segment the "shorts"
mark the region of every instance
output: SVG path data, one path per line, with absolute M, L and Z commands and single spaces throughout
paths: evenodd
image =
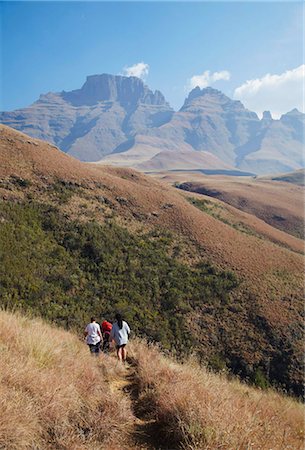
M 109 341 L 110 333 L 106 332 L 103 337 L 103 343 L 102 347 L 103 351 L 108 352 L 110 348 L 110 343 Z
M 88 344 L 90 351 L 90 353 L 94 354 L 98 354 L 100 352 L 100 348 L 101 342 L 99 342 L 95 344 Z
M 117 350 L 118 349 L 123 348 L 128 344 L 123 344 L 119 345 L 116 345 Z

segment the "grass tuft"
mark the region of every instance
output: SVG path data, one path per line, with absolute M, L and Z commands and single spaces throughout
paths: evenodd
M 158 428 L 164 439 L 164 445 L 170 445 L 177 449 L 217 449 L 224 448 L 228 450 L 245 449 L 303 449 L 304 439 L 303 405 L 272 390 L 264 391 L 247 386 L 235 380 L 229 380 L 223 375 L 217 375 L 199 367 L 195 361 L 189 360 L 183 365 L 179 365 L 165 357 L 153 346 L 147 352 L 147 345 L 136 341 L 132 346 L 132 356 L 137 365 L 136 370 L 139 393 L 139 400 L 144 415 L 146 410 L 149 417 L 157 422 Z
M 116 376 L 116 363 L 114 359 L 103 357 L 93 360 L 84 344 L 75 336 L 62 330 L 45 324 L 38 319 L 30 320 L 23 316 L 0 311 L 0 349 L 1 361 L 0 384 L 0 448 L 13 449 L 43 448 L 80 449 L 129 448 L 130 431 L 133 421 L 129 398 L 118 391 L 111 392 L 109 381 Z M 103 374 L 107 366 L 107 382 Z

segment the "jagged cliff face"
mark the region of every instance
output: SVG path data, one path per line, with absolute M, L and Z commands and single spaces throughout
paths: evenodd
M 171 117 L 172 110 L 159 91 L 152 92 L 141 80 L 135 77 L 126 77 L 103 74 L 89 76 L 81 89 L 75 90 L 70 92 L 50 93 L 40 96 L 39 100 L 29 107 L 12 112 L 2 113 L 0 117 L 1 122 L 35 137 L 49 141 L 60 147 L 64 151 L 84 161 L 99 161 L 103 156 L 121 149 L 120 145 L 131 146 L 135 133 L 144 132 L 149 127 L 158 126 Z
M 95 105 L 100 102 L 118 102 L 123 108 L 128 109 L 134 107 L 140 103 L 148 105 L 168 106 L 162 93 L 158 91 L 152 92 L 138 77 L 113 76 L 115 75 L 101 74 L 103 75 L 96 75 L 88 76 L 84 84 L 81 89 L 76 90 L 69 92 L 63 92 L 62 97 L 74 106 L 91 105 Z
M 273 120 L 269 111 L 265 111 L 261 121 L 255 113 L 248 110 L 238 101 L 234 101 L 219 91 L 209 87 L 204 89 L 197 87 L 190 92 L 179 112 L 174 112 L 160 91 L 153 92 L 138 78 L 104 74 L 88 76 L 82 88 L 70 92 L 50 93 L 40 96 L 39 100 L 29 107 L 12 112 L 5 112 L 0 115 L 1 122 L 33 136 L 54 143 L 64 151 L 84 161 L 97 161 L 106 159 L 107 163 L 136 167 L 143 170 L 192 169 L 212 169 L 229 170 L 235 169 L 260 174 L 291 171 L 304 167 L 303 155 L 304 147 L 304 114 L 294 110 L 282 116 L 280 120 Z
M 229 98 L 219 91 L 211 88 L 201 89 L 198 87 L 191 91 L 180 111 L 176 113 L 171 122 L 161 128 L 165 130 L 171 127 L 183 129 L 183 140 L 196 150 L 211 152 L 227 164 L 235 166 L 235 149 L 249 140 L 249 137 L 257 130 L 260 125 L 260 121 L 255 113 L 249 111 L 238 101 L 234 101 Z
M 261 121 L 255 113 L 246 109 L 240 101 L 234 101 L 219 91 L 211 88 L 201 89 L 197 87 L 191 91 L 179 112 L 175 112 L 169 121 L 158 127 L 148 129 L 145 136 L 136 136 L 134 144 L 130 150 L 121 154 L 111 155 L 106 158 L 108 163 L 123 165 L 130 165 L 145 170 L 188 169 L 231 170 L 238 169 L 244 172 L 263 174 L 289 171 L 304 167 L 303 156 L 304 144 L 303 135 L 305 115 L 295 110 L 285 115 L 279 120 L 273 120 L 269 111 L 265 112 Z

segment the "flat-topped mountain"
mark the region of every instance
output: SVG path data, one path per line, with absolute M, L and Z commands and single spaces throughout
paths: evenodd
M 12 112 L 2 113 L 0 117 L 1 122 L 16 129 L 27 133 L 33 137 L 42 139 L 57 145 L 65 152 L 85 161 L 97 161 L 107 154 L 125 149 L 122 145 L 129 141 L 136 133 L 145 132 L 146 128 L 160 125 L 171 116 L 172 110 L 159 91 L 152 92 L 139 78 L 108 75 L 108 74 L 88 76 L 82 88 L 68 92 L 50 93 L 43 95 L 29 107 Z
M 304 167 L 303 159 L 305 115 L 295 109 L 284 115 L 278 120 L 274 120 L 268 110 L 264 112 L 262 119 L 258 118 L 257 114 L 246 109 L 240 101 L 234 101 L 221 92 L 210 87 L 203 89 L 196 87 L 189 94 L 180 110 L 176 112 L 171 108 L 160 91 L 153 92 L 139 78 L 104 74 L 88 76 L 82 88 L 67 92 L 44 94 L 29 107 L 11 112 L 0 113 L 0 119 L 2 123 L 29 134 L 33 137 L 44 139 L 60 147 L 63 151 L 84 161 L 98 161 L 116 165 L 134 167 L 144 171 L 173 170 L 236 170 L 258 174 L 264 174 L 295 171 Z
M 160 91 L 155 91 L 155 94 L 143 83 L 141 79 L 134 77 L 117 76 L 106 74 L 96 75 L 88 76 L 82 88 L 68 92 L 63 91 L 62 94 L 63 99 L 75 106 L 92 105 L 102 101 L 117 102 L 126 109 L 132 108 L 133 107 L 140 103 L 151 105 L 164 105 L 168 107 L 164 97 Z

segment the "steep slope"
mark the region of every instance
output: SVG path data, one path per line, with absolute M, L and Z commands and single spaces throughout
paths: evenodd
M 284 115 L 278 120 L 273 120 L 269 117 L 265 115 L 262 120 L 260 129 L 246 144 L 236 149 L 237 158 L 236 163 L 239 168 L 261 174 L 286 172 L 295 170 L 304 167 L 304 147 L 305 115 L 295 109 Z
M 200 152 L 208 152 L 213 154 L 218 160 L 219 169 L 235 167 L 235 156 L 234 149 L 248 141 L 250 136 L 260 128 L 260 122 L 256 114 L 246 110 L 240 102 L 231 100 L 219 91 L 211 88 L 201 89 L 197 87 L 191 91 L 183 106 L 179 112 L 174 113 L 170 121 L 157 128 L 148 130 L 149 138 L 157 139 L 159 149 L 173 152 L 166 165 L 162 165 L 163 170 L 174 169 L 176 160 L 179 160 L 181 151 L 186 151 L 190 153 L 190 164 L 184 168 L 194 168 L 205 169 L 214 168 L 209 161 L 205 161 Z M 197 160 L 192 165 L 192 152 L 198 152 Z M 139 167 L 150 167 L 154 162 L 147 160 L 146 164 Z M 125 160 L 133 149 L 124 153 Z M 111 164 L 113 160 L 111 154 L 107 159 Z
M 35 306 L 43 314 L 50 314 L 52 319 L 71 326 L 87 312 L 90 304 L 101 313 L 111 307 L 124 308 L 129 316 L 139 324 L 143 323 L 145 334 L 168 345 L 171 341 L 168 336 L 177 329 L 177 351 L 192 343 L 205 362 L 213 356 L 224 359 L 227 365 L 244 376 L 253 377 L 259 367 L 273 380 L 279 381 L 300 394 L 301 375 L 302 325 L 303 259 L 301 255 L 254 235 L 244 233 L 190 204 L 179 191 L 134 171 L 82 163 L 48 145 L 2 125 L 0 144 L 1 207 L 2 249 L 6 262 L 1 273 L 4 278 L 2 299 L 8 307 L 19 302 L 18 292 L 24 292 L 40 301 Z M 31 253 L 33 272 L 22 275 L 29 265 L 22 262 Z M 10 288 L 13 279 L 24 280 L 18 291 Z M 6 275 L 12 272 L 12 268 L 18 272 L 8 280 Z M 187 338 L 181 340 L 181 323 Z M 30 295 L 35 286 L 42 286 L 36 291 Z M 207 333 L 201 333 L 202 327 L 206 327 Z M 23 299 L 19 305 L 27 307 Z M 162 318 L 161 330 L 157 326 Z
M 116 151 L 123 143 L 127 144 L 133 138 L 134 134 L 143 131 L 149 126 L 158 126 L 168 119 L 173 112 L 159 91 L 154 93 L 145 86 L 141 80 L 135 77 L 126 77 L 103 74 L 99 75 L 88 76 L 82 88 L 70 92 L 50 93 L 40 96 L 39 100 L 29 107 L 12 112 L 1 113 L 0 118 L 1 122 L 29 134 L 33 137 L 42 139 L 57 145 L 64 151 L 82 160 L 89 161 L 99 160 L 103 156 Z
M 304 407 L 299 403 L 282 395 L 252 388 L 209 372 L 191 362 L 182 366 L 163 356 L 157 349 L 137 341 L 129 345 L 131 367 L 119 367 L 113 355 L 102 355 L 98 358 L 92 358 L 85 345 L 76 336 L 37 319 L 30 319 L 22 315 L 0 311 L 1 376 L 0 381 L 0 448 L 11 450 L 25 450 L 31 448 L 42 448 L 48 450 L 59 448 L 85 450 L 89 449 L 104 450 L 151 450 L 163 448 L 194 448 L 193 444 L 202 449 L 222 447 L 233 450 L 241 446 L 254 445 L 258 448 L 266 448 L 265 443 L 274 448 L 302 449 L 304 428 L 303 419 Z M 16 328 L 22 338 L 16 336 Z

